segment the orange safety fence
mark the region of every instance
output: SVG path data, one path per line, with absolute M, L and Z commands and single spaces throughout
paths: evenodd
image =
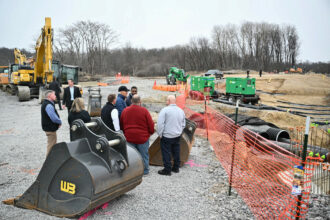
M 121 77 L 121 82 L 119 83 L 123 84 L 126 84 L 130 82 L 130 77 L 128 76 L 124 77 Z
M 98 84 L 97 82 L 98 86 L 108 86 L 108 83 L 106 83 L 98 82 Z
M 173 92 L 177 91 L 186 90 L 188 86 L 188 85 L 181 83 L 183 84 L 173 85 L 157 85 L 156 81 L 155 79 L 152 89 L 155 90 L 168 91 Z
M 97 83 L 98 86 L 105 86 L 114 85 L 125 84 L 130 82 L 130 77 L 128 76 L 123 76 L 116 74 L 115 79 L 116 80 L 112 80 L 106 83 L 100 82 Z
M 305 169 L 303 181 L 303 190 L 299 205 L 297 196 L 292 194 L 294 175 L 294 165 L 301 165 L 302 161 L 300 157 L 274 144 L 268 140 L 253 132 L 237 125 L 236 126 L 234 121 L 218 111 L 206 105 L 204 114 L 199 113 L 192 110 L 194 104 L 204 105 L 204 101 L 193 101 L 187 98 L 186 93 L 177 97 L 177 105 L 184 110 L 186 117 L 196 122 L 198 128 L 196 134 L 202 135 L 207 138 L 212 146 L 217 157 L 222 166 L 227 172 L 229 182 L 231 177 L 231 185 L 242 198 L 249 207 L 251 211 L 257 219 L 294 219 L 299 215 L 300 218 L 306 218 L 306 214 L 308 210 L 308 206 L 312 175 L 315 168 L 315 163 L 310 161 L 305 163 Z
M 130 82 L 130 77 L 128 76 L 122 76 L 121 72 L 117 73 L 115 76 L 116 80 L 119 80 L 120 82 L 120 84 L 126 84 Z

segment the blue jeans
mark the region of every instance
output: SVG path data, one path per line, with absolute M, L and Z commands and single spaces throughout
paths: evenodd
M 144 166 L 144 174 L 148 174 L 149 172 L 149 156 L 148 152 L 149 144 L 149 139 L 143 144 L 136 144 L 129 142 L 128 143 L 135 147 L 139 152 L 140 153 L 143 160 Z
M 174 162 L 173 167 L 174 169 L 178 169 L 180 166 L 180 140 L 181 136 L 174 138 L 170 138 L 162 137 L 161 140 L 161 149 L 164 167 L 164 169 L 170 172 L 172 170 L 171 155 L 172 155 Z

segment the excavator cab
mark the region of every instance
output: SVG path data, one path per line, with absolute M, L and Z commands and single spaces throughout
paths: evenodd
M 77 66 L 62 64 L 58 61 L 54 61 L 53 59 L 52 65 L 52 69 L 54 72 L 53 76 L 56 77 L 56 78 L 60 84 L 67 84 L 67 80 L 70 79 L 72 79 L 74 83 L 74 84 L 78 84 L 78 74 L 81 69 Z
M 53 60 L 52 65 L 52 70 L 54 71 L 53 75 L 62 87 L 62 90 L 67 87 L 68 81 L 67 83 L 68 79 L 69 79 L 73 80 L 74 84 L 80 89 L 81 94 L 83 94 L 83 92 L 82 88 L 78 83 L 78 75 L 80 70 L 81 72 L 81 68 L 77 66 L 62 64 L 58 61 Z M 61 96 L 65 93 L 62 91 Z M 61 97 L 62 100 L 63 97 L 62 97 Z

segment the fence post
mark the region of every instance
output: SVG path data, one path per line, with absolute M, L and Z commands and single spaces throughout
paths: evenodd
M 228 194 L 229 196 L 231 195 L 232 181 L 232 176 L 234 164 L 235 149 L 236 141 L 236 131 L 235 129 L 234 142 L 232 153 L 232 158 L 230 174 L 229 179 L 229 190 Z M 238 109 L 238 105 L 239 101 L 237 99 L 236 103 L 235 116 L 235 126 L 237 125 Z
M 302 159 L 301 166 L 303 167 L 303 171 L 304 169 L 306 160 L 307 148 L 308 140 L 309 128 L 310 120 L 310 116 L 307 116 L 306 121 L 305 131 L 304 138 L 304 143 L 303 148 Z M 300 218 L 300 209 L 302 197 L 302 195 L 298 195 L 297 207 L 296 212 L 296 220 L 299 220 Z
M 206 129 L 207 141 L 208 139 L 208 126 L 207 113 L 206 100 L 206 96 L 204 96 L 204 113 L 205 121 Z

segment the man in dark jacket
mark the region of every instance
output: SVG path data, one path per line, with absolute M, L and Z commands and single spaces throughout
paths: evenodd
M 137 94 L 137 87 L 136 86 L 132 86 L 131 88 L 131 92 L 130 93 L 126 99 L 126 103 L 127 107 L 131 105 L 131 100 L 134 95 Z
M 118 109 L 119 119 L 120 117 L 122 112 L 127 106 L 125 100 L 127 96 L 129 89 L 125 86 L 120 86 L 118 90 L 119 94 L 117 96 L 116 105 L 117 111 Z
M 109 94 L 108 97 L 108 102 L 104 106 L 101 111 L 101 118 L 106 125 L 112 130 L 115 131 L 119 131 L 120 129 L 119 123 L 118 110 L 117 110 L 115 105 L 116 101 L 116 95 L 114 94 Z
M 78 97 L 81 97 L 81 95 L 80 91 L 78 87 L 74 86 L 74 84 L 73 80 L 69 79 L 68 82 L 68 87 L 64 89 L 63 102 L 63 109 L 67 108 L 69 114 L 72 104 L 73 100 Z
M 57 141 L 57 137 L 56 132 L 57 131 L 59 127 L 61 127 L 62 122 L 55 108 L 54 102 L 56 99 L 55 92 L 51 90 L 50 90 L 45 93 L 46 98 L 43 102 L 42 106 L 41 107 L 41 120 L 42 128 L 45 132 L 48 140 L 47 149 L 47 154 L 50 152 L 51 148 L 55 145 Z
M 54 76 L 53 81 L 49 86 L 49 89 L 55 91 L 55 93 L 58 105 L 59 105 L 59 109 L 62 110 L 60 97 L 61 89 L 59 83 L 56 79 L 56 76 L 55 78 Z

